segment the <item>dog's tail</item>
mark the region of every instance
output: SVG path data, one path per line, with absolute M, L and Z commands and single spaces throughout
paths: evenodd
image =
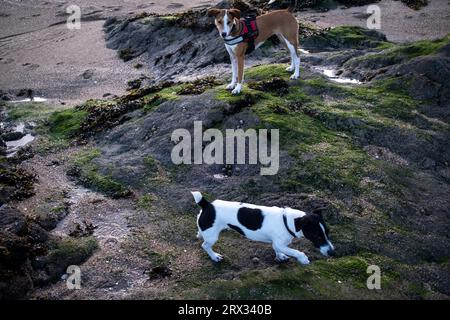
M 297 4 L 297 0 L 291 0 L 290 3 L 289 7 L 286 9 L 291 13 L 295 11 Z M 277 1 L 278 0 L 270 0 L 268 4 L 268 6 L 269 6 Z
M 203 208 L 205 205 L 209 203 L 202 195 L 200 192 L 196 191 L 195 192 L 191 192 L 191 193 L 193 196 L 195 201 L 199 206 Z

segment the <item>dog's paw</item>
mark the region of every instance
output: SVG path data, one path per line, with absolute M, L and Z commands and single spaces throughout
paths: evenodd
M 286 71 L 290 72 L 294 71 L 295 68 L 292 66 L 290 66 L 286 68 Z
M 216 253 L 214 256 L 213 258 L 212 256 L 212 260 L 217 263 L 222 261 L 223 260 L 223 256 L 219 254 Z
M 233 90 L 235 88 L 236 84 L 235 83 L 231 83 L 227 85 L 226 88 L 228 90 Z
M 310 264 L 310 262 L 307 256 L 303 253 L 301 253 L 298 258 L 299 263 L 303 264 L 301 265 L 306 265 Z
M 288 261 L 289 259 L 290 258 L 286 255 L 282 254 L 278 254 L 276 258 L 275 257 L 275 262 L 279 263 L 283 263 Z
M 232 92 L 233 95 L 237 95 L 241 93 L 242 89 L 242 85 L 241 84 L 237 84 L 233 91 Z
M 299 75 L 294 74 L 289 78 L 292 80 L 297 80 L 299 77 Z

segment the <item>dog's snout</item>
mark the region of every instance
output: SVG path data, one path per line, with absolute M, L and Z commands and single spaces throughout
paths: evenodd
M 327 253 L 328 253 L 328 255 L 332 257 L 336 256 L 336 253 L 334 249 L 329 249 Z
M 228 35 L 227 34 L 226 32 L 222 32 L 221 36 L 224 38 Z

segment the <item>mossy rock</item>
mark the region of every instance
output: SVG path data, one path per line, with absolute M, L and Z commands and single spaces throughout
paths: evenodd
M 324 31 L 320 34 L 309 37 L 304 40 L 302 44 L 303 47 L 309 50 L 320 51 L 329 50 L 346 49 L 350 48 L 357 49 L 361 49 L 376 48 L 388 42 L 385 35 L 375 30 L 372 30 L 359 27 L 349 26 L 340 26 L 333 28 Z
M 100 173 L 99 167 L 95 164 L 94 160 L 101 155 L 100 150 L 93 148 L 91 149 L 83 150 L 74 155 L 70 161 L 70 167 L 68 171 L 68 175 L 72 176 L 85 186 L 91 189 L 105 194 L 114 198 L 125 197 L 129 196 L 131 194 L 129 189 L 116 180 L 109 174 Z
M 48 254 L 44 257 L 45 264 L 45 268 L 52 281 L 59 280 L 61 276 L 65 273 L 67 267 L 71 265 L 80 265 L 88 259 L 98 248 L 98 244 L 95 238 L 91 237 L 87 237 L 85 238 L 72 238 L 58 239 L 54 240 L 50 247 Z
M 188 287 L 184 294 L 187 296 L 204 299 L 333 299 L 338 296 L 342 299 L 351 299 L 356 297 L 369 299 L 390 298 L 402 298 L 403 294 L 398 292 L 398 286 L 402 283 L 398 276 L 398 271 L 392 269 L 382 273 L 381 282 L 382 290 L 368 290 L 366 282 L 369 275 L 367 271 L 368 266 L 376 263 L 381 266 L 381 270 L 386 269 L 390 266 L 395 265 L 394 261 L 381 257 L 368 255 L 370 256 L 351 256 L 333 259 L 316 261 L 307 266 L 301 266 L 296 262 L 258 270 L 241 272 L 233 280 L 215 279 L 198 284 L 194 284 L 195 288 L 188 288 L 193 283 L 187 283 Z
M 442 48 L 450 43 L 450 38 L 448 35 L 442 39 L 430 40 L 423 40 L 408 44 L 389 44 L 388 46 L 380 45 L 381 52 L 368 54 L 350 59 L 343 65 L 343 68 L 349 70 L 362 70 L 366 69 L 371 70 L 379 69 L 406 62 L 414 58 L 426 56 L 438 53 Z
M 73 109 L 66 109 L 68 110 L 58 111 L 51 114 L 48 120 L 49 128 L 49 133 L 53 138 L 58 139 L 67 139 L 75 137 L 80 131 L 82 124 L 86 119 L 88 114 L 86 111 Z

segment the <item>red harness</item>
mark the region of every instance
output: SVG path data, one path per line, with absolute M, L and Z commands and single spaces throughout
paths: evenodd
M 257 27 L 256 20 L 255 18 L 245 18 L 247 19 L 242 19 L 240 20 L 242 28 L 241 34 L 240 35 L 244 37 L 244 42 L 248 42 L 253 41 L 257 38 L 259 32 Z

